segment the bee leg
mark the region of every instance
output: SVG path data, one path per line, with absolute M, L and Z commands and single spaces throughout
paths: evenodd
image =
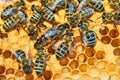
M 40 24 L 46 29 L 48 27 L 44 24 Z
M 19 29 L 19 27 L 16 27 L 18 34 L 20 34 Z
M 85 21 L 88 21 L 95 22 L 89 18 L 86 18 Z
M 117 28 L 117 27 L 115 23 L 113 23 L 113 24 L 115 28 L 116 30 Z
M 24 29 L 28 26 L 26 24 L 24 28 L 22 25 L 22 29 L 27 33 L 29 33 Z

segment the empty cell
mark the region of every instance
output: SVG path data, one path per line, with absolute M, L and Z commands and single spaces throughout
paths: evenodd
M 82 64 L 79 66 L 79 70 L 82 72 L 88 72 L 89 68 L 90 67 L 86 64 Z
M 70 68 L 72 69 L 76 69 L 79 65 L 78 61 L 76 60 L 72 60 L 69 65 Z

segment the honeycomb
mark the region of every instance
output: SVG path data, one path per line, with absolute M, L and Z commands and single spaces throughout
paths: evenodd
M 33 46 L 34 45 L 34 41 L 31 41 L 24 30 L 21 29 L 19 35 L 16 29 L 8 33 L 8 39 L 4 40 L 0 39 L 0 80 L 120 80 L 120 37 L 119 35 L 120 29 L 119 25 L 117 25 L 117 29 L 111 24 L 102 24 L 104 25 L 98 24 L 102 22 L 102 20 L 100 19 L 95 22 L 97 23 L 92 22 L 90 23 L 91 27 L 92 25 L 96 25 L 93 30 L 95 31 L 98 36 L 99 40 L 97 40 L 97 43 L 95 47 L 87 47 L 81 44 L 82 39 L 78 29 L 76 27 L 74 30 L 74 40 L 76 43 L 74 47 L 74 51 L 73 52 L 69 52 L 66 56 L 59 60 L 56 60 L 56 58 L 53 54 L 47 62 L 46 68 L 42 76 L 41 77 L 37 77 L 34 70 L 33 71 L 31 74 L 25 74 L 22 69 L 18 69 L 18 64 L 20 64 L 16 61 L 16 57 L 12 54 L 11 49 L 11 48 L 15 50 L 17 49 L 21 49 L 26 52 L 26 44 L 28 44 L 30 48 L 29 52 L 30 58 L 34 61 L 35 58 L 34 57 L 36 53 L 36 51 Z M 40 5 L 38 1 L 39 0 L 25 0 L 27 6 L 27 15 L 28 13 L 31 17 L 32 12 L 31 9 L 30 10 L 32 4 Z M 59 22 L 60 23 L 64 23 L 64 16 L 65 10 L 61 10 L 58 12 L 58 16 L 56 13 L 55 16 L 55 20 Z M 9 2 L 5 2 L 4 4 L 4 0 L 0 0 L 0 4 L 1 12 L 7 5 L 12 4 L 17 0 L 9 0 Z M 104 8 L 105 6 L 105 11 L 112 11 L 108 4 L 107 0 L 104 0 L 103 2 Z M 94 20 L 99 16 L 101 16 L 101 13 L 99 12 L 95 12 L 93 16 L 90 17 Z M 56 53 L 55 52 L 52 48 L 52 45 L 50 45 L 50 46 L 46 48 L 49 53 L 54 54 Z M 45 26 L 46 24 L 48 28 L 53 26 L 53 25 L 47 22 L 44 22 Z M 0 19 L 0 24 L 3 24 L 3 20 Z M 41 33 L 44 33 L 45 30 L 43 29 Z

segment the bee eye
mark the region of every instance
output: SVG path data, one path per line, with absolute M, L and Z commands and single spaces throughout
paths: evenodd
M 88 34 L 87 36 L 88 40 L 90 37 Z

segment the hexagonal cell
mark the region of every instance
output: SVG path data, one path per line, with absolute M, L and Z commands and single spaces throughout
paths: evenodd
M 115 62 L 116 62 L 117 65 L 120 66 L 120 57 L 117 57 Z
M 69 57 L 71 59 L 75 58 L 77 55 L 78 54 L 74 51 L 71 51 L 67 53 L 67 57 Z
M 65 66 L 68 64 L 69 60 L 68 61 L 67 57 L 64 57 L 59 60 L 60 65 Z
M 112 31 L 111 29 L 109 33 L 110 37 L 115 38 L 119 36 L 119 31 L 116 29 L 112 29 Z
M 70 68 L 73 69 L 77 68 L 79 64 L 77 60 L 72 60 L 69 65 Z
M 97 51 L 95 55 L 95 56 L 97 59 L 101 59 L 105 58 L 105 52 L 103 51 Z
M 65 77 L 64 80 L 74 80 L 70 77 Z
M 104 26 L 101 26 L 99 30 L 100 34 L 102 35 L 106 35 L 109 31 L 108 27 Z
M 5 66 L 0 65 L 0 74 L 3 74 L 5 71 Z
M 17 80 L 13 77 L 9 77 L 8 80 Z
M 16 77 L 23 77 L 24 76 L 24 72 L 22 71 L 17 71 L 15 74 Z
M 77 44 L 74 49 L 75 49 L 75 50 L 77 53 L 82 52 L 86 49 L 85 48 L 83 45 L 79 44 Z
M 63 67 L 61 70 L 61 74 L 66 74 L 71 72 L 70 68 L 68 67 Z
M 104 36 L 101 38 L 101 42 L 105 44 L 109 44 L 111 42 L 111 38 L 108 36 Z
M 1 37 L 4 41 L 5 40 L 8 38 L 8 34 L 6 33 L 2 33 Z
M 84 80 L 93 80 L 92 76 L 91 76 L 88 74 L 84 74 L 80 76 L 82 77 L 79 79 Z
M 97 67 L 99 68 L 97 69 L 104 70 L 105 70 L 108 64 L 106 61 L 99 61 L 96 66 Z
M 110 63 L 107 68 L 109 72 L 117 72 L 119 70 L 117 65 L 113 63 Z
M 57 73 L 53 75 L 53 80 L 57 80 L 61 79 L 62 75 L 58 73 Z
M 0 75 L 0 80 L 6 80 L 7 79 L 5 75 Z
M 2 49 L 0 47 L 0 56 L 2 53 Z
M 98 77 L 94 77 L 93 80 L 102 80 Z
M 116 48 L 113 50 L 113 54 L 116 56 L 120 56 L 120 48 Z
M 109 72 L 105 71 L 101 71 L 99 75 L 101 80 L 109 80 L 109 76 L 110 78 L 109 74 L 110 76 Z
M 110 75 L 109 80 L 120 80 L 120 76 L 119 75 L 114 73 L 115 74 L 112 74 Z
M 113 47 L 117 47 L 120 46 L 120 39 L 116 38 L 117 39 L 113 39 L 111 43 L 111 44 Z
M 45 71 L 43 74 L 44 79 L 46 80 L 50 80 L 52 78 L 53 74 L 51 71 Z
M 94 48 L 90 47 L 87 47 L 85 52 L 88 57 L 93 57 L 95 53 L 96 52 Z
M 96 64 L 97 63 L 97 59 L 93 57 L 90 58 L 89 57 L 87 63 L 92 66 Z
M 98 76 L 100 71 L 99 70 L 97 67 L 91 67 L 88 72 L 91 76 L 95 77 Z
M 15 72 L 13 68 L 8 68 L 6 71 L 6 75 L 9 74 L 14 74 L 14 72 Z
M 41 77 L 37 77 L 37 78 L 34 79 L 36 80 L 45 80 Z
M 82 72 L 87 72 L 89 70 L 89 66 L 86 64 L 82 64 L 79 66 L 79 70 Z
M 80 78 L 80 71 L 78 70 L 73 70 L 71 74 L 72 74 L 72 79 L 75 80 L 79 80 Z
M 8 58 L 11 57 L 12 52 L 9 50 L 7 50 L 3 52 L 3 56 L 4 58 Z
M 26 74 L 25 76 L 25 80 L 34 80 L 34 76 L 31 74 Z
M 75 37 L 74 38 L 74 42 L 77 43 L 82 41 L 82 37 L 81 36 L 77 36 Z
M 87 58 L 85 54 L 83 53 L 82 53 L 78 55 L 77 60 L 82 63 L 86 62 L 87 60 Z
M 13 60 L 17 59 L 15 55 L 12 54 L 12 58 Z

